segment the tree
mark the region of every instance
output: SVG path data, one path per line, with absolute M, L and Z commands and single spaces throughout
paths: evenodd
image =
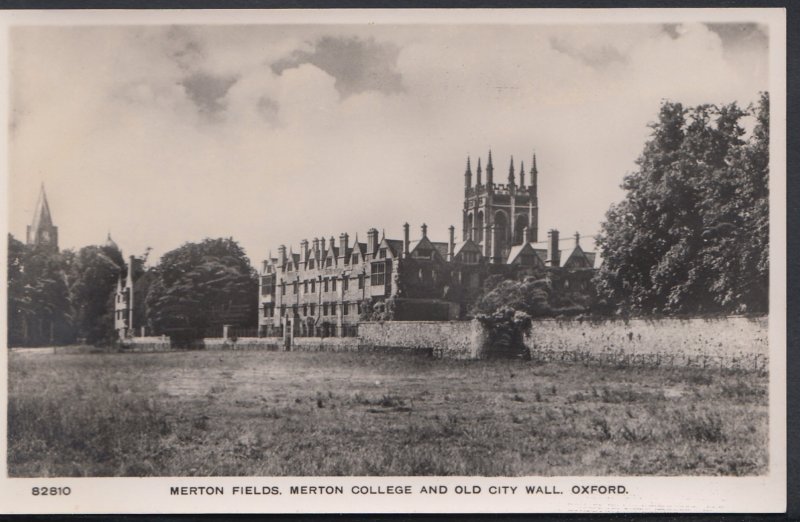
M 256 323 L 258 300 L 258 282 L 256 273 L 241 247 L 231 238 L 206 239 L 199 243 L 187 243 L 176 249 L 164 254 L 149 283 L 149 289 L 146 299 L 147 319 L 157 333 L 187 332 L 191 335 L 199 335 L 214 322 L 220 311 L 234 307 L 244 307 L 246 311 L 242 326 L 250 326 Z
M 85 338 L 87 342 L 95 344 L 111 342 L 114 338 L 113 297 L 118 281 L 125 268 L 122 254 L 116 245 L 112 243 L 101 246 L 87 246 L 80 249 L 75 256 L 69 271 L 70 289 L 70 296 L 75 313 L 75 323 L 79 337 Z
M 622 186 L 626 193 L 624 200 L 609 209 L 598 242 L 604 261 L 596 280 L 598 292 L 601 297 L 630 312 L 641 313 L 766 312 L 768 302 L 768 141 L 769 99 L 765 93 L 757 106 L 742 111 L 735 103 L 723 106 L 703 105 L 686 110 L 680 103 L 663 102 L 657 123 L 650 124 L 653 132 L 637 162 L 638 170 L 625 177 Z M 746 141 L 742 121 L 751 114 L 756 120 L 756 126 Z
M 8 277 L 7 281 L 8 299 L 8 325 L 7 340 L 9 346 L 37 344 L 62 344 L 73 340 L 72 317 L 65 272 L 71 253 L 67 251 L 61 254 L 52 252 L 45 248 L 24 245 L 9 234 L 8 239 Z

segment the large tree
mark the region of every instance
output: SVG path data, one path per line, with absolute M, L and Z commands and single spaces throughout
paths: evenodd
M 109 343 L 114 337 L 113 308 L 113 296 L 119 278 L 125 266 L 121 252 L 116 245 L 110 243 L 102 246 L 87 246 L 80 249 L 74 257 L 69 271 L 70 295 L 75 313 L 75 322 L 79 336 L 85 338 L 88 343 Z
M 744 111 L 735 104 L 722 106 L 706 105 L 686 109 L 679 103 L 663 102 L 657 122 L 651 124 L 653 133 L 637 163 L 639 169 L 625 177 L 622 186 L 626 193 L 624 200 L 608 211 L 598 242 L 604 262 L 597 278 L 599 294 L 610 302 L 634 313 L 759 313 L 768 310 L 768 185 L 769 99 L 765 93 L 756 106 Z M 745 140 L 744 125 L 749 117 L 755 121 L 753 130 Z
M 25 345 L 58 344 L 69 342 L 73 339 L 72 314 L 67 285 L 66 271 L 71 257 L 71 252 L 55 253 L 46 248 L 25 245 L 8 234 L 8 269 L 7 276 L 8 306 L 7 315 L 8 323 L 7 340 L 9 346 Z
M 244 325 L 249 326 L 256 323 L 258 300 L 258 285 L 256 273 L 241 247 L 231 238 L 206 239 L 199 243 L 188 243 L 163 255 L 150 280 L 146 302 L 147 320 L 157 333 L 185 332 L 189 331 L 199 335 L 214 322 L 216 313 L 234 306 L 245 307 L 247 311 Z

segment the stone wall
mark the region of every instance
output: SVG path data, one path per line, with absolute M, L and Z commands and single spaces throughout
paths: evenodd
M 127 351 L 142 352 L 148 352 L 169 351 L 171 348 L 171 342 L 169 338 L 165 336 L 159 337 L 152 336 L 154 337 L 137 337 L 125 339 L 120 343 L 123 350 Z
M 202 340 L 201 349 L 210 350 L 216 350 L 263 351 L 278 351 L 282 349 L 282 340 L 279 338 L 273 338 L 267 337 L 263 338 L 249 337 L 240 337 L 235 340 L 220 338 L 207 338 Z
M 535 320 L 526 342 L 534 359 L 608 363 L 616 364 L 683 366 L 765 370 L 768 362 L 768 318 L 724 317 L 709 319 L 682 319 L 666 318 L 650 320 L 642 319 L 594 321 L 560 320 Z
M 392 349 L 429 350 L 436 357 L 462 359 L 477 358 L 486 338 L 483 328 L 477 321 L 444 321 L 440 322 L 420 321 L 395 321 L 393 322 L 362 322 L 359 326 L 359 336 L 363 350 L 378 349 Z
M 295 337 L 293 340 L 292 351 L 323 351 L 334 352 L 359 351 L 359 337 Z

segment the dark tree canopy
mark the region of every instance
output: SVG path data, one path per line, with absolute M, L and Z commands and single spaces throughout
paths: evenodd
M 231 238 L 207 239 L 199 243 L 188 243 L 163 255 L 148 284 L 149 288 L 146 300 L 147 320 L 157 334 L 191 330 L 199 335 L 215 322 L 215 317 L 220 311 L 236 307 L 245 307 L 247 311 L 244 325 L 249 326 L 255 323 L 257 315 L 258 284 L 255 272 L 240 245 Z
M 705 105 L 685 109 L 680 103 L 663 102 L 657 122 L 651 124 L 653 132 L 637 162 L 639 169 L 625 177 L 622 187 L 626 192 L 625 199 L 608 211 L 598 242 L 604 262 L 597 278 L 598 293 L 608 302 L 633 313 L 765 313 L 768 307 L 769 205 L 768 196 L 769 97 L 764 93 L 757 106 L 744 110 L 733 104 L 723 106 Z M 746 139 L 744 124 L 751 117 L 755 122 L 753 130 Z
M 7 318 L 8 322 L 7 339 L 9 346 L 28 345 L 61 344 L 73 341 L 72 312 L 69 296 L 66 272 L 71 259 L 72 252 L 55 253 L 46 248 L 25 245 L 8 234 L 8 276 L 7 280 L 8 302 Z
M 70 296 L 75 312 L 75 324 L 78 335 L 90 343 L 110 342 L 114 337 L 113 308 L 113 297 L 118 280 L 125 267 L 121 252 L 114 244 L 99 246 L 87 246 L 80 249 L 74 257 L 69 270 Z

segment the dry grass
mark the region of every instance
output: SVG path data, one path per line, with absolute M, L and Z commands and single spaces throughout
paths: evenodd
M 241 352 L 190 352 L 142 354 L 9 354 L 9 475 L 17 477 L 65 476 L 474 475 L 753 475 L 767 472 L 767 379 L 764 375 L 689 369 L 597 368 L 571 364 L 541 364 L 516 361 L 449 361 L 402 355 L 328 353 Z

